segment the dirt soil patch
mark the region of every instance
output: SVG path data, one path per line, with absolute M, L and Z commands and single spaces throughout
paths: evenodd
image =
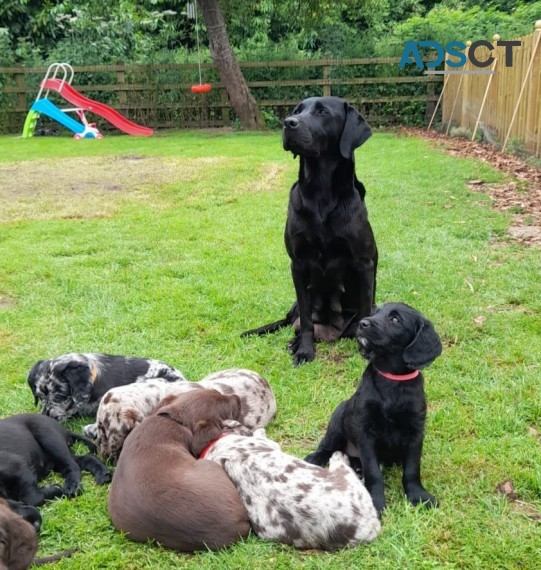
M 436 146 L 443 149 L 451 155 L 478 159 L 489 164 L 498 170 L 506 174 L 506 181 L 500 184 L 488 183 L 482 180 L 470 180 L 467 185 L 473 190 L 489 195 L 492 199 L 494 209 L 512 214 L 513 222 L 508 232 L 513 240 L 526 245 L 541 245 L 541 169 L 533 167 L 518 157 L 501 152 L 489 144 L 484 144 L 462 138 L 451 138 L 440 133 L 419 128 L 403 128 L 399 132 L 407 136 L 414 136 L 429 140 Z
M 210 166 L 227 160 L 223 158 L 205 158 L 197 159 L 148 157 L 132 155 L 85 157 L 0 163 L 0 222 L 36 219 L 71 218 L 96 218 L 112 216 L 122 202 L 135 200 L 148 201 L 154 189 L 163 185 L 180 183 L 196 179 L 203 163 Z

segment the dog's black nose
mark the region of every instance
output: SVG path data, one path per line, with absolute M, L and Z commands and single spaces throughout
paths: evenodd
M 294 117 L 287 117 L 284 122 L 285 126 L 292 129 L 296 129 L 299 125 L 299 120 Z
M 360 326 L 364 328 L 368 328 L 370 325 L 370 321 L 367 319 L 362 319 L 360 322 Z

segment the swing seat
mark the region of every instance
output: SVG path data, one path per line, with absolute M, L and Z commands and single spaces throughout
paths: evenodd
M 210 91 L 212 87 L 210 84 L 197 84 L 191 86 L 191 91 L 194 93 L 205 93 Z

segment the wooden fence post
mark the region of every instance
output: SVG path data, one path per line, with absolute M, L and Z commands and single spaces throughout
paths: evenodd
M 494 48 L 491 53 L 494 58 L 493 64 L 491 68 L 492 73 L 489 77 L 477 119 L 471 140 L 474 141 L 476 134 L 483 111 L 487 97 L 495 71 L 498 59 L 497 56 L 496 49 Z M 500 36 L 496 33 L 493 37 L 493 46 L 500 40 Z
M 514 110 L 508 129 L 502 150 L 504 152 L 508 142 L 510 135 L 517 113 L 528 78 L 529 78 L 532 67 L 541 38 L 541 19 L 535 22 L 535 29 L 533 41 L 533 45 L 531 58 L 522 83 L 521 87 L 515 106 Z
M 229 114 L 230 105 L 228 96 L 225 88 L 221 88 L 220 92 L 221 104 L 221 110 L 223 126 L 227 127 L 231 126 L 230 113 Z
M 116 71 L 116 78 L 118 86 L 125 86 L 125 68 L 123 65 L 122 69 Z M 119 90 L 118 93 L 119 105 L 123 108 L 127 107 L 127 90 Z
M 323 68 L 323 81 L 324 79 L 323 88 L 323 96 L 331 96 L 331 83 L 330 78 L 331 72 L 330 59 L 325 57 Z
M 18 89 L 17 98 L 17 107 L 20 109 L 25 109 L 27 106 L 26 96 L 25 73 L 23 66 L 18 66 L 17 70 L 13 73 L 16 73 L 16 85 Z
M 451 123 L 453 119 L 455 109 L 458 98 L 458 96 L 461 90 L 462 83 L 464 76 L 465 75 L 461 75 L 453 103 L 453 105 L 450 113 L 449 120 L 446 131 L 446 135 L 448 135 L 450 128 Z M 466 43 L 467 47 L 471 46 L 471 41 L 467 41 Z M 462 117 L 462 110 L 461 112 L 461 119 Z

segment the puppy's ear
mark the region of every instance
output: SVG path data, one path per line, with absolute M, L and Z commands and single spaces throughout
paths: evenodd
M 419 327 L 413 340 L 404 350 L 402 356 L 404 361 L 410 368 L 419 369 L 426 367 L 434 361 L 442 352 L 442 345 L 440 339 L 435 330 L 431 322 L 426 319 L 422 319 L 419 324 Z
M 233 418 L 235 420 L 239 420 L 241 417 L 241 401 L 238 395 L 231 395 L 227 398 L 229 398 L 229 403 L 231 407 L 231 415 L 227 417 L 229 417 Z
M 31 524 L 18 515 L 13 513 L 9 513 L 2 522 L 4 534 L 2 545 L 4 549 L 3 555 L 0 560 L 6 563 L 5 568 L 27 568 L 31 563 L 38 548 L 38 543 L 36 533 Z
M 236 395 L 224 395 L 220 394 L 218 398 L 214 403 L 214 409 L 216 416 L 219 420 L 233 419 L 234 420 L 240 420 L 241 410 L 241 405 L 240 398 Z
M 27 378 L 27 382 L 31 390 L 34 397 L 34 405 L 38 405 L 39 401 L 36 391 L 36 385 L 40 368 L 44 361 L 40 360 L 34 364 L 29 373 Z
M 353 155 L 354 150 L 364 144 L 372 134 L 371 128 L 368 124 L 355 108 L 346 103 L 344 103 L 346 116 L 344 128 L 340 140 L 340 151 L 343 157 L 347 159 L 351 159 Z
M 54 367 L 53 371 L 58 378 L 62 378 L 70 385 L 72 398 L 75 404 L 80 405 L 88 401 L 91 395 L 93 387 L 92 373 L 90 365 L 86 362 L 70 361 L 61 363 Z
M 202 451 L 213 441 L 219 438 L 222 434 L 223 430 L 219 422 L 211 418 L 198 421 L 194 429 L 192 441 L 190 447 L 191 452 L 197 459 L 201 455 Z

